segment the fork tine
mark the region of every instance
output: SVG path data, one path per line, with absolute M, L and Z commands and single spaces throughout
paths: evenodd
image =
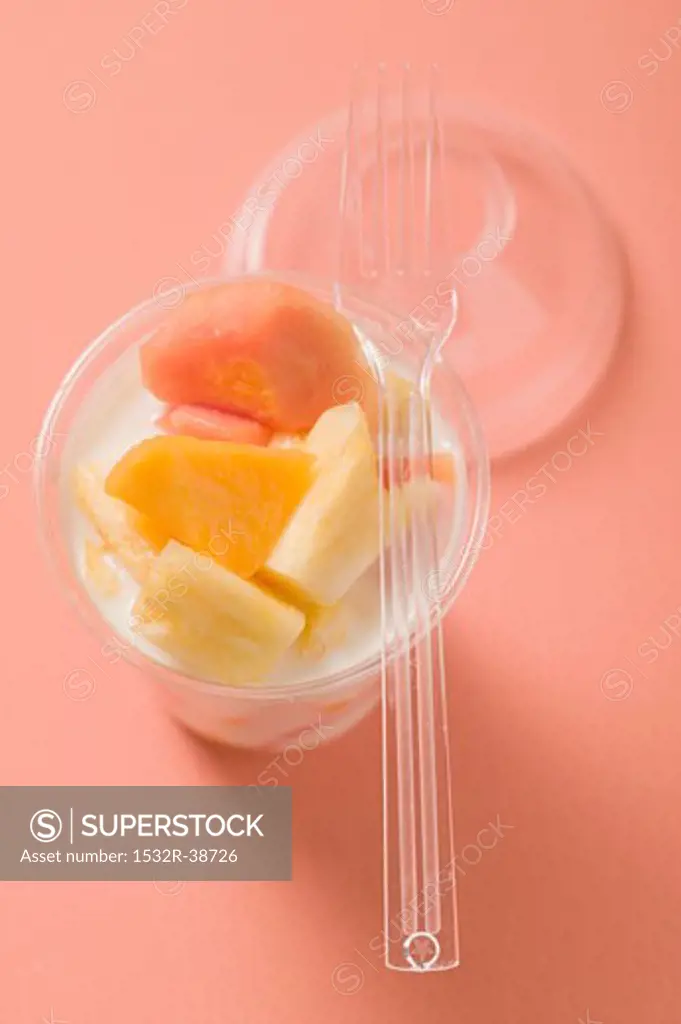
M 337 305 L 341 305 L 340 291 L 343 284 L 352 279 L 351 261 L 352 257 L 352 240 L 357 238 L 357 232 L 352 233 L 352 211 L 353 189 L 356 185 L 356 167 L 357 159 L 356 148 L 357 92 L 358 66 L 354 66 L 351 79 L 344 147 L 342 152 L 339 197 L 339 229 L 338 262 L 336 282 L 336 293 Z
M 376 145 L 376 167 L 375 184 L 376 190 L 374 240 L 375 262 L 374 266 L 375 276 L 382 271 L 386 272 L 390 266 L 389 211 L 388 181 L 386 151 L 384 112 L 384 90 L 386 66 L 379 63 L 376 85 L 375 135 Z
M 435 123 L 434 94 L 434 65 L 430 65 L 428 80 L 427 111 L 427 125 L 425 147 L 424 191 L 424 270 L 426 275 L 430 274 L 432 267 L 432 220 L 433 212 L 432 195 L 433 173 L 433 158 L 436 128 Z
M 415 143 L 413 127 L 414 115 L 414 106 L 411 63 L 407 62 L 403 67 L 402 104 L 402 122 L 408 165 L 408 178 L 406 190 L 404 191 L 402 207 L 405 213 L 407 224 L 405 234 L 407 241 L 407 249 L 406 268 L 407 272 L 411 271 L 416 262 L 415 256 L 417 244 L 415 232 L 416 219 L 414 205 L 416 191 L 415 187 L 416 177 Z

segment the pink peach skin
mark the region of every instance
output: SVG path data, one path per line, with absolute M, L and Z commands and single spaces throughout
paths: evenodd
M 200 406 L 180 405 L 169 408 L 156 422 L 158 426 L 166 432 L 171 434 L 191 436 L 202 439 L 230 441 L 241 444 L 268 445 L 272 435 L 270 428 L 248 418 Z

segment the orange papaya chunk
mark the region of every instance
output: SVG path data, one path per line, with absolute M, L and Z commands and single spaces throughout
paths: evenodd
M 376 397 L 374 381 L 366 371 L 361 346 L 349 321 L 328 304 L 291 285 L 267 279 L 254 278 L 218 284 L 188 294 L 139 349 L 143 384 L 158 398 L 173 405 L 200 405 L 249 417 L 280 433 L 307 432 L 328 407 L 355 399 L 360 381 L 364 407 L 371 422 L 375 414 Z
M 315 458 L 304 451 L 239 444 L 180 436 L 159 436 L 147 439 L 128 450 L 110 472 L 105 483 L 106 493 L 125 502 L 141 513 L 150 524 L 156 539 L 175 540 L 197 552 L 209 555 L 217 562 L 243 578 L 249 578 L 263 565 L 287 522 L 312 483 Z M 197 572 L 202 563 L 197 559 Z

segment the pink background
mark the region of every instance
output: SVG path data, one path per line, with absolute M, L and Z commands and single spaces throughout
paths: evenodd
M 141 678 L 128 667 L 101 665 L 96 645 L 65 605 L 37 547 L 27 453 L 59 377 L 94 335 L 185 262 L 230 213 L 258 168 L 294 133 L 343 101 L 353 60 L 437 59 L 460 94 L 480 97 L 551 132 L 599 190 L 628 247 L 633 285 L 627 337 L 606 389 L 548 443 L 494 475 L 494 514 L 589 421 L 594 441 L 522 516 L 507 513 L 448 624 L 453 700 L 458 846 L 469 850 L 459 877 L 463 965 L 453 973 L 416 978 L 386 974 L 373 951 L 380 926 L 380 792 L 377 719 L 288 771 L 295 801 L 295 881 L 288 885 L 191 884 L 163 893 L 150 884 L 0 884 L 0 1020 L 20 1024 L 246 1022 L 519 1021 L 673 1024 L 679 1013 L 679 716 L 681 712 L 681 641 L 665 626 L 681 604 L 678 302 L 681 153 L 678 137 L 681 54 L 675 51 L 651 74 L 651 48 L 665 57 L 664 32 L 681 23 L 678 5 L 661 0 L 625 6 L 612 0 L 480 0 L 432 1 L 352 0 L 336 5 L 295 0 L 171 0 L 165 28 L 152 14 L 152 2 L 25 1 L 2 10 L 3 346 L 0 516 L 4 619 L 0 700 L 0 782 L 7 784 L 161 784 L 253 782 L 270 757 L 216 754 L 194 743 L 161 716 Z M 498 820 L 505 826 L 493 848 L 477 856 L 479 830 Z M 140 41 L 134 57 L 116 72 L 114 49 L 128 55 L 130 30 Z M 63 684 L 78 667 L 89 674 L 76 688 Z

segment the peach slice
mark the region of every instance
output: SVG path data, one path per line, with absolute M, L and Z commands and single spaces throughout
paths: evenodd
M 106 493 L 132 506 L 151 524 L 155 536 L 175 540 L 199 553 L 209 554 L 219 563 L 243 578 L 249 578 L 264 564 L 288 520 L 303 498 L 312 482 L 315 460 L 313 455 L 303 451 L 245 445 L 180 436 L 158 436 L 144 440 L 127 451 L 110 472 L 105 485 Z
M 268 445 L 273 432 L 267 427 L 251 419 L 214 409 L 210 409 L 200 406 L 180 405 L 172 407 L 157 421 L 157 425 L 167 433 L 195 437 L 203 439 L 229 441 L 246 444 Z
M 253 278 L 241 281 L 226 282 L 188 294 L 140 349 L 142 383 L 158 398 L 174 405 L 200 405 L 249 417 L 280 433 L 307 432 L 327 408 L 353 398 L 347 382 L 364 376 L 365 359 L 351 323 L 330 305 L 291 285 L 264 278 Z M 363 403 L 370 420 L 376 413 L 376 388 L 365 386 Z

